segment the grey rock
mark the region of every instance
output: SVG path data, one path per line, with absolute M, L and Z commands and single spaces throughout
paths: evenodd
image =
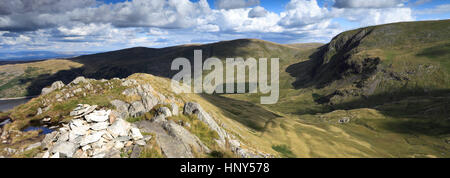
M 123 146 L 125 146 L 123 142 L 119 141 L 116 141 L 114 147 L 114 148 L 119 150 L 123 148 L 125 147 Z
M 146 93 L 142 96 L 141 96 L 143 104 L 147 112 L 153 109 L 158 103 L 158 99 L 153 95 L 150 93 Z
M 58 143 L 53 147 L 51 152 L 55 154 L 58 153 L 59 153 L 59 156 L 71 158 L 75 152 L 78 146 L 74 143 L 70 142 L 60 142 L 62 143 Z
M 44 149 L 48 149 L 55 140 L 56 142 L 56 137 L 58 136 L 58 132 L 52 132 L 50 133 L 45 135 L 44 139 L 42 140 L 41 145 Z
M 137 85 L 138 84 L 136 80 L 132 79 L 126 79 L 122 82 L 122 86 L 128 86 Z
M 131 140 L 132 138 L 128 136 L 121 136 L 116 138 L 115 137 L 115 141 L 123 142 Z
M 142 102 L 140 101 L 136 101 L 132 103 L 129 109 L 129 112 L 130 116 L 134 117 L 138 117 L 144 115 L 146 112 L 146 110 Z
M 164 115 L 164 117 L 168 118 L 166 117 L 171 117 L 172 115 L 172 114 L 169 108 L 165 107 L 162 107 L 157 110 L 158 114 Z
M 99 141 L 102 137 L 102 135 L 105 133 L 103 132 L 95 132 L 85 136 L 80 143 L 80 146 L 84 146 L 89 144 L 92 143 Z
M 109 118 L 109 116 L 111 112 L 111 110 L 106 111 L 104 110 L 98 110 L 100 111 L 95 111 L 85 116 L 86 119 L 89 123 L 89 121 L 100 122 L 104 122 L 108 120 Z
M 348 117 L 344 117 L 342 118 L 337 122 L 341 124 L 342 124 L 350 122 L 350 118 Z
M 161 150 L 165 157 L 170 158 L 193 158 L 194 156 L 192 152 L 192 149 L 187 144 L 183 144 L 181 140 L 176 138 L 176 137 L 169 135 L 166 130 L 162 127 L 160 123 L 157 123 L 149 121 L 140 121 L 136 123 L 135 123 L 141 131 L 150 133 L 154 133 L 156 136 L 155 138 L 158 145 L 160 146 Z
M 109 124 L 108 122 L 98 122 L 100 123 L 95 123 L 90 126 L 91 129 L 96 131 L 103 130 L 108 129 L 106 128 L 110 125 Z
M 119 100 L 114 100 L 110 102 L 116 109 L 120 114 L 120 116 L 122 119 L 127 118 L 129 114 L 128 112 L 130 105 L 127 103 L 123 101 Z
M 87 125 L 79 125 L 73 124 L 73 121 L 70 125 L 71 131 L 70 129 L 69 136 L 69 137 L 74 136 L 74 137 L 86 135 L 86 134 L 90 127 Z
M 162 125 L 164 129 L 167 130 L 168 134 L 178 139 L 184 144 L 187 146 L 185 147 L 191 147 L 198 151 L 206 152 L 210 152 L 210 150 L 202 143 L 198 137 L 192 134 L 187 130 L 181 126 L 172 121 L 169 121 Z
M 159 115 L 157 116 L 152 118 L 151 121 L 157 123 L 162 123 L 167 121 L 165 117 L 163 116 L 165 115 Z
M 177 116 L 178 116 L 179 112 L 179 106 L 177 104 L 173 103 L 171 104 L 172 110 L 172 115 Z
M 57 81 L 55 82 L 49 87 L 43 88 L 41 92 L 41 95 L 45 95 L 52 92 L 56 90 L 58 90 L 64 87 L 66 85 L 61 81 Z
M 49 158 L 60 158 L 60 153 L 58 152 L 56 153 L 55 153 Z
M 97 107 L 97 105 L 93 105 L 93 106 L 83 104 L 79 104 L 74 110 L 70 112 L 70 116 L 74 116 L 81 117 L 88 114 L 92 113 Z
M 116 137 L 123 136 L 128 136 L 128 133 L 131 128 L 131 124 L 127 122 L 122 119 L 117 119 L 112 125 L 107 128 L 107 130 L 112 136 L 116 138 Z
M 139 129 L 137 128 L 131 128 L 131 134 L 130 134 L 134 141 L 135 140 L 139 140 L 144 138 L 141 133 Z
M 57 142 L 65 142 L 69 140 L 69 132 L 64 132 L 63 134 L 62 132 L 58 138 Z
M 139 140 L 135 142 L 137 145 L 141 146 L 145 146 L 146 144 L 147 143 L 143 140 Z
M 72 84 L 79 85 L 77 84 L 84 83 L 89 83 L 89 80 L 82 76 L 76 78 L 70 83 Z
M 37 110 L 37 114 L 35 115 L 41 115 L 42 113 L 43 112 L 41 108 L 38 108 Z
M 227 138 L 228 140 L 228 135 L 216 122 L 208 113 L 203 110 L 203 108 L 197 103 L 189 102 L 185 104 L 184 110 L 184 114 L 191 115 L 196 115 L 198 119 L 206 124 L 211 129 L 217 132 L 220 139 L 215 141 L 222 147 L 225 147 L 226 141 Z
M 86 145 L 81 148 L 83 150 L 81 151 L 87 152 L 85 151 L 89 150 L 93 148 L 89 145 Z

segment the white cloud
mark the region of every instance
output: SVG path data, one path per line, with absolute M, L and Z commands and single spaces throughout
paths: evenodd
M 234 0 L 228 1 L 216 0 L 216 9 L 211 9 L 206 0 L 193 1 L 187 0 L 132 0 L 110 4 L 101 3 L 94 0 L 12 0 L 0 4 L 0 47 L 10 46 L 15 49 L 38 49 L 55 48 L 63 50 L 87 50 L 98 49 L 107 50 L 138 46 L 147 46 L 158 47 L 188 43 L 208 42 L 241 38 L 259 38 L 283 43 L 304 42 L 327 42 L 335 35 L 343 31 L 343 27 L 338 23 L 344 19 L 354 22 L 350 28 L 387 23 L 414 20 L 414 14 L 447 13 L 449 5 L 442 5 L 432 9 L 427 9 L 413 13 L 412 9 L 404 5 L 406 0 L 393 0 L 389 2 L 384 0 L 372 1 L 350 0 L 329 0 L 325 2 L 336 2 L 333 7 L 319 6 L 318 0 L 290 0 L 282 12 L 276 13 L 259 6 L 259 0 Z M 54 3 L 54 6 L 45 3 Z M 54 8 L 60 5 L 61 9 Z M 31 4 L 26 6 L 22 4 Z
M 339 9 L 333 8 L 332 12 L 335 17 L 342 17 L 350 21 L 357 22 L 362 26 L 378 25 L 381 24 L 415 20 L 412 14 L 412 10 L 409 8 L 395 8 L 373 9 L 366 9 L 362 8 L 356 9 Z
M 385 8 L 396 7 L 400 7 L 404 6 L 404 4 L 405 0 L 335 0 L 335 2 L 334 7 L 339 8 Z
M 319 23 L 323 22 L 322 21 L 330 19 L 329 13 L 328 9 L 319 7 L 319 6 L 316 0 L 291 0 L 286 7 L 286 11 L 282 13 L 283 18 L 281 19 L 280 24 L 287 27 L 302 26 Z
M 147 34 L 150 35 L 160 36 L 163 35 L 167 35 L 169 34 L 168 31 L 156 28 L 151 28 L 149 29 Z
M 245 8 L 261 4 L 259 0 L 216 0 L 215 3 L 216 8 L 219 9 L 232 9 Z
M 267 15 L 268 11 L 264 8 L 260 6 L 257 6 L 255 7 L 251 10 L 249 11 L 248 16 L 248 17 L 252 18 L 265 17 Z

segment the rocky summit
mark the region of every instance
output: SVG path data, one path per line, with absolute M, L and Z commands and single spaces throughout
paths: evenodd
M 28 115 L 28 119 L 23 121 L 15 120 L 5 126 L 2 135 L 2 142 L 17 148 L 5 148 L 2 153 L 7 157 L 12 157 L 25 154 L 31 154 L 38 158 L 129 158 L 152 157 L 188 158 L 218 156 L 237 157 L 267 157 L 272 156 L 246 146 L 235 136 L 236 134 L 224 128 L 225 124 L 220 122 L 198 103 L 189 99 L 198 100 L 196 96 L 176 96 L 172 93 L 159 87 L 155 88 L 150 84 L 156 81 L 168 83 L 160 78 L 143 74 L 137 74 L 125 79 L 97 80 L 78 77 L 67 85 L 60 81 L 55 82 L 49 87 L 43 89 L 41 96 L 26 104 L 36 108 L 32 115 Z M 32 131 L 26 130 L 32 125 L 37 128 Z M 43 130 L 51 130 L 45 134 Z M 34 142 L 29 144 L 29 139 Z

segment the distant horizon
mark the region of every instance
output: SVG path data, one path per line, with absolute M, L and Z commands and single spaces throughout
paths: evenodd
M 260 40 L 280 44 L 284 45 L 297 44 L 304 44 L 313 43 L 322 44 L 326 44 L 330 41 L 324 42 L 308 42 L 286 43 L 280 43 L 273 41 L 263 39 L 255 38 L 238 38 L 234 39 L 230 39 L 226 40 L 214 41 L 199 43 L 192 43 L 176 44 L 165 46 L 156 47 L 148 46 L 143 46 L 119 47 L 115 49 L 106 50 L 100 51 L 85 51 L 87 50 L 79 51 L 69 51 L 47 50 L 41 50 L 43 49 L 35 50 L 31 50 L 11 51 L 5 52 L 0 50 L 0 62 L 18 62 L 39 61 L 52 59 L 65 58 L 71 58 L 79 56 L 108 52 L 126 49 L 139 48 L 139 47 L 146 48 L 160 49 L 165 48 L 177 46 L 190 45 L 202 45 L 222 42 L 227 41 L 242 40 L 249 39 Z M 366 28 L 372 26 L 378 26 L 376 25 L 371 25 L 369 26 L 359 27 L 352 29 L 346 30 L 349 31 L 354 30 L 362 28 Z M 397 23 L 406 23 L 412 21 L 405 21 L 403 22 L 396 22 L 390 23 L 380 24 L 378 25 L 383 25 Z M 441 21 L 450 20 L 450 19 L 428 20 L 420 20 L 423 21 Z M 42 55 L 42 53 L 51 53 L 48 55 Z M 412 22 L 418 22 L 417 20 Z

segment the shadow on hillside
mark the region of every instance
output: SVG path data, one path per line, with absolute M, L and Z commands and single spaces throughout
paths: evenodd
M 146 73 L 162 77 L 170 78 L 180 71 L 172 71 L 171 68 L 172 61 L 177 58 L 182 57 L 189 59 L 191 62 L 191 69 L 194 64 L 194 50 L 202 50 L 202 59 L 205 60 L 210 57 L 214 56 L 224 60 L 227 57 L 245 56 L 250 55 L 244 50 L 239 50 L 240 47 L 244 47 L 250 44 L 252 40 L 243 39 L 239 40 L 229 41 L 219 43 L 215 43 L 203 45 L 193 45 L 177 46 L 158 49 L 139 47 L 110 52 L 81 56 L 69 60 L 83 64 L 83 67 L 60 71 L 54 74 L 46 74 L 28 78 L 22 79 L 21 83 L 32 82 L 27 88 L 27 96 L 35 96 L 41 93 L 42 88 L 49 86 L 56 81 L 62 81 L 66 84 L 70 82 L 78 76 L 83 76 L 89 78 L 98 79 L 125 78 L 135 73 Z
M 265 109 L 253 103 L 245 101 L 237 100 L 219 95 L 214 95 L 202 94 L 202 97 L 219 108 L 221 108 L 225 116 L 230 118 L 250 128 L 260 132 L 264 133 L 269 126 L 274 123 L 274 119 L 282 117 Z
M 409 134 L 423 134 L 431 136 L 436 136 L 450 134 L 450 107 L 450 89 L 445 89 L 426 92 L 422 90 L 395 91 L 387 93 L 378 94 L 366 97 L 362 97 L 353 101 L 330 106 L 331 110 L 347 110 L 363 108 L 372 108 L 379 111 L 386 116 L 392 118 L 383 124 L 382 127 L 393 132 Z
M 353 62 L 348 64 L 346 60 L 352 57 L 353 50 L 358 47 L 362 39 L 369 35 L 373 32 L 373 28 L 366 30 L 359 30 L 358 32 L 347 38 L 339 36 L 335 37 L 330 43 L 320 47 L 311 55 L 309 56 L 309 60 L 288 66 L 286 72 L 290 74 L 291 76 L 296 78 L 296 81 L 292 83 L 293 87 L 297 89 L 307 88 L 311 87 L 322 88 L 335 81 L 343 79 L 346 74 L 359 74 L 363 78 L 371 75 L 375 71 L 380 59 L 374 58 L 368 58 L 357 61 L 351 61 Z M 340 81 L 345 83 L 353 81 L 358 78 L 357 75 L 353 75 L 347 79 Z M 326 56 L 331 54 L 331 56 Z

